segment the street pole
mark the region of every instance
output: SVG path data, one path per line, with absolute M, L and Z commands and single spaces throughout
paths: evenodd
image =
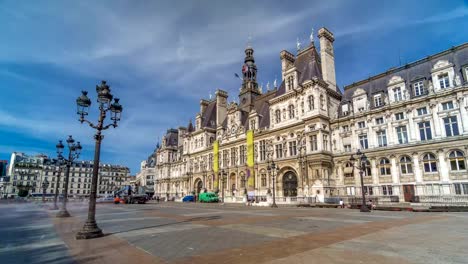
M 100 86 L 96 86 L 96 90 L 98 94 L 98 100 L 100 113 L 97 126 L 95 125 L 84 118 L 88 113 L 88 109 L 91 104 L 91 100 L 87 96 L 87 92 L 83 91 L 81 96 L 76 101 L 80 118 L 79 120 L 81 123 L 85 122 L 97 131 L 94 137 L 95 141 L 95 149 L 94 156 L 93 173 L 87 220 L 81 230 L 76 235 L 76 239 L 89 239 L 101 237 L 104 235 L 102 231 L 98 226 L 95 219 L 96 207 L 97 186 L 99 169 L 101 143 L 103 138 L 102 131 L 107 129 L 112 126 L 115 128 L 120 120 L 120 116 L 123 108 L 119 103 L 119 98 L 114 98 L 114 103 L 111 103 L 113 96 L 111 93 L 110 88 L 105 81 L 102 81 Z M 104 126 L 107 111 L 112 112 L 111 120 L 114 120 L 111 124 Z
M 363 171 L 361 166 L 359 173 L 360 175 L 361 186 L 362 198 L 362 204 L 360 210 L 362 212 L 369 212 L 369 209 L 366 204 L 365 195 L 364 185 L 363 178 Z

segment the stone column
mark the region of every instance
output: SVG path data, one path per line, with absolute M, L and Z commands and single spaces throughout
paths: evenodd
M 413 152 L 415 153 L 412 153 L 413 159 L 413 171 L 416 183 L 418 184 L 419 183 L 420 185 L 423 181 L 422 173 L 419 160 L 419 155 L 417 152 Z
M 430 104 L 429 103 L 432 113 L 433 122 L 434 126 L 434 138 L 440 138 L 441 136 L 441 124 L 440 119 L 438 115 L 438 103 L 435 101 L 431 101 Z
M 438 167 L 439 174 L 441 178 L 441 182 L 443 183 L 447 183 L 449 180 L 449 168 L 445 158 L 445 154 L 443 149 L 440 149 L 436 151 L 439 159 L 439 169 Z
M 377 162 L 375 158 L 371 158 L 370 160 L 371 166 L 371 171 L 373 182 L 374 185 L 378 185 L 379 183 L 378 169 L 376 165 L 376 161 Z
M 415 125 L 413 119 L 413 109 L 409 107 L 406 110 L 409 126 L 408 125 L 409 133 L 409 142 L 413 142 L 416 141 L 416 130 Z
M 376 142 L 376 138 L 374 130 L 371 126 L 372 124 L 372 118 L 368 119 L 367 120 L 368 134 L 367 132 L 368 142 L 369 148 L 373 148 L 377 146 Z
M 400 183 L 399 172 L 398 167 L 396 163 L 396 157 L 395 155 L 391 155 L 390 157 L 391 165 L 391 169 L 392 181 L 394 184 L 398 184 Z
M 461 134 L 468 134 L 468 115 L 465 104 L 465 99 L 463 95 L 461 94 L 457 94 L 457 99 L 459 107 L 460 115 L 461 129 L 462 127 Z
M 387 129 L 386 133 L 387 137 L 387 146 L 389 146 L 394 145 L 396 141 L 395 140 L 394 131 L 391 120 L 391 115 L 388 111 L 385 115 L 385 120 L 387 123 Z

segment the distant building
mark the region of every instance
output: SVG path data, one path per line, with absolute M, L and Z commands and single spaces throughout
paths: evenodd
M 8 162 L 7 160 L 0 160 L 0 177 L 5 176 L 6 176 L 7 172 L 7 168 Z
M 7 193 L 15 195 L 18 191 L 19 187 L 26 187 L 30 193 L 42 193 L 42 184 L 46 181 L 50 183 L 45 193 L 55 193 L 55 188 L 60 169 L 59 193 L 61 194 L 64 186 L 65 165 L 59 167 L 56 160 L 41 154 L 32 156 L 22 153 L 14 152 L 11 156 L 10 166 L 8 171 L 9 181 L 9 187 Z M 111 195 L 116 191 L 121 189 L 131 181 L 129 168 L 124 166 L 100 163 L 97 193 L 98 196 L 104 196 Z M 89 196 L 91 189 L 91 182 L 93 170 L 93 161 L 75 161 L 70 169 L 69 180 L 68 195 L 74 197 L 84 197 Z

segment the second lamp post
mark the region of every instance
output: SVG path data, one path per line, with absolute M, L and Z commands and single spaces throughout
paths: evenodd
M 353 155 L 351 155 L 350 160 L 353 166 L 359 170 L 359 172 L 361 184 L 362 202 L 360 210 L 362 212 L 370 212 L 370 211 L 366 204 L 365 195 L 365 188 L 363 178 L 363 174 L 366 169 L 367 157 L 366 155 L 359 150 L 358 150 L 356 154 L 358 156 L 359 162 L 357 166 L 355 164 L 357 160 L 355 159 Z
M 268 164 L 267 170 L 271 177 L 272 177 L 273 193 L 272 191 L 273 197 L 273 202 L 271 206 L 272 207 L 277 208 L 275 194 L 276 184 L 275 186 L 276 180 L 276 175 L 280 168 L 272 160 L 270 164 Z
M 64 146 L 61 140 L 59 142 L 56 146 L 59 160 L 64 161 L 66 164 L 65 177 L 64 181 L 63 196 L 62 207 L 58 213 L 57 212 L 57 217 L 69 217 L 70 215 L 66 208 L 68 193 L 68 186 L 69 180 L 70 168 L 75 160 L 78 159 L 82 149 L 80 142 L 75 143 L 75 141 L 70 134 L 70 137 L 66 140 L 68 147 L 69 151 L 68 155 L 68 159 L 64 158 L 62 154 L 63 152 Z

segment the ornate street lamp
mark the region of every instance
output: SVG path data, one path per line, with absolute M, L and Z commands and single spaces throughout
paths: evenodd
M 42 186 L 43 192 L 42 198 L 42 202 L 45 203 L 45 197 L 46 191 L 49 185 L 49 183 L 46 178 L 44 182 L 43 180 Z
M 80 142 L 75 142 L 75 141 L 70 134 L 67 140 L 66 140 L 69 151 L 68 155 L 68 159 L 64 158 L 62 154 L 63 152 L 64 146 L 61 140 L 59 142 L 56 146 L 59 160 L 64 162 L 66 165 L 64 184 L 63 192 L 63 196 L 62 207 L 58 213 L 57 212 L 57 217 L 69 217 L 70 215 L 66 207 L 68 195 L 68 188 L 70 169 L 74 161 L 79 158 L 82 148 Z
M 222 180 L 221 178 L 222 184 L 222 190 L 221 188 L 222 196 L 222 204 L 224 204 L 224 193 L 226 180 L 227 174 L 224 170 L 224 168 L 221 172 L 221 174 Z
M 359 171 L 361 184 L 362 202 L 360 210 L 362 212 L 370 212 L 370 211 L 366 204 L 365 196 L 365 192 L 363 178 L 363 174 L 366 169 L 367 157 L 367 156 L 358 149 L 357 153 L 355 154 L 358 156 L 359 162 L 357 167 L 355 164 L 357 160 L 358 159 L 354 158 L 353 153 L 350 158 L 351 159 L 349 159 L 353 166 L 353 171 L 356 167 Z M 354 175 L 354 170 L 353 173 Z
M 87 96 L 87 92 L 83 91 L 81 96 L 77 98 L 76 102 L 77 106 L 77 113 L 80 117 L 79 121 L 82 123 L 85 122 L 97 131 L 94 137 L 95 141 L 95 148 L 93 168 L 93 172 L 90 197 L 89 201 L 88 218 L 82 229 L 77 233 L 76 238 L 79 239 L 89 239 L 103 236 L 102 230 L 97 225 L 95 217 L 96 205 L 97 184 L 98 178 L 100 154 L 101 142 L 103 138 L 102 131 L 112 127 L 116 128 L 120 119 L 123 108 L 119 103 L 119 99 L 115 98 L 113 104 L 112 102 L 113 96 L 110 91 L 110 87 L 106 83 L 106 81 L 102 81 L 100 85 L 95 87 L 98 95 L 97 101 L 99 104 L 99 108 L 100 112 L 97 125 L 95 125 L 84 118 L 88 115 L 88 110 L 91 104 L 91 100 Z M 106 113 L 110 111 L 111 113 L 111 117 L 112 123 L 107 125 L 103 125 L 106 118 Z
M 267 166 L 267 170 L 272 179 L 273 183 L 273 190 L 272 195 L 273 193 L 273 202 L 271 206 L 271 207 L 276 208 L 277 208 L 275 196 L 276 187 L 275 182 L 276 184 L 276 180 L 275 178 L 280 169 L 274 162 L 275 161 L 271 161 L 271 163 Z

